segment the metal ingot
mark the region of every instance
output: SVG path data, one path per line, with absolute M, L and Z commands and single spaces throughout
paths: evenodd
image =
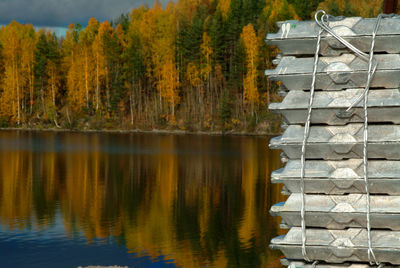
M 334 264 L 319 262 L 321 263 L 316 263 L 314 267 L 312 263 L 307 263 L 303 261 L 295 260 L 290 260 L 286 258 L 282 258 L 284 259 L 281 259 L 281 264 L 289 268 L 369 268 L 374 267 L 376 268 L 376 265 L 372 266 L 368 264 L 356 263 L 352 263 Z M 393 268 L 397 267 L 398 268 L 398 266 L 386 265 L 383 267 L 388 268 Z
M 312 160 L 306 161 L 304 182 L 305 184 L 305 193 L 312 194 L 333 194 L 335 195 L 357 193 L 365 193 L 365 186 L 362 159 L 350 159 L 339 161 L 328 161 Z M 375 194 L 400 195 L 400 161 L 370 160 L 368 163 L 368 175 L 370 187 L 369 186 L 370 193 Z M 300 160 L 289 160 L 284 167 L 271 173 L 271 183 L 284 183 L 285 189 L 288 193 L 300 193 L 300 175 L 301 164 Z
M 313 159 L 339 160 L 349 158 L 363 158 L 363 138 L 364 132 L 363 124 L 349 124 L 344 126 L 311 126 L 307 145 L 306 158 Z M 368 129 L 368 159 L 377 159 L 400 160 L 400 125 L 370 125 Z M 275 137 L 270 140 L 270 149 L 282 149 L 289 159 L 300 159 L 301 155 L 301 149 L 304 132 L 304 127 L 297 125 L 290 125 L 285 131 L 282 136 Z
M 365 87 L 368 68 L 368 62 L 364 61 L 359 57 L 353 54 L 344 54 L 340 56 L 328 57 L 320 57 L 317 66 L 315 89 L 328 90 L 338 90 L 348 88 L 352 88 Z M 285 56 L 280 59 L 276 69 L 270 70 L 266 70 L 265 73 L 271 80 L 281 81 L 288 90 L 309 90 L 312 79 L 312 75 L 314 63 L 314 57 L 297 58 L 293 56 Z M 400 81 L 400 54 L 381 54 L 375 56 L 378 63 L 377 69 L 373 79 L 370 85 L 371 88 L 379 87 L 386 88 L 398 88 Z
M 305 221 L 307 227 L 317 227 L 331 229 L 360 228 L 366 228 L 366 204 L 367 196 L 362 194 L 352 194 L 348 195 L 305 195 Z M 400 231 L 400 196 L 392 196 L 372 195 L 370 198 L 370 218 L 371 228 L 388 229 Z M 291 227 L 296 226 L 301 226 L 301 218 L 300 214 L 302 197 L 300 193 L 292 193 L 285 203 L 280 203 L 273 206 L 270 211 L 273 216 L 281 216 L 284 224 Z
M 271 242 L 271 249 L 280 249 L 287 257 L 286 264 L 290 267 L 313 267 L 312 261 L 316 260 L 328 263 L 318 263 L 315 267 L 370 267 L 369 243 L 372 243 L 373 252 L 379 262 L 400 267 L 400 96 L 398 89 L 400 82 L 400 54 L 389 53 L 400 53 L 400 16 L 383 17 L 376 32 L 374 62 L 378 63 L 371 82 L 367 85 L 369 62 L 360 58 L 330 33 L 322 31 L 320 49 L 316 51 L 319 26 L 313 21 L 304 22 L 288 21 L 281 23 L 279 33 L 267 35 L 267 41 L 281 49 L 281 54 L 272 62 L 277 65 L 276 69 L 264 71 L 271 80 L 280 81 L 279 96 L 286 96 L 282 103 L 272 103 L 269 108 L 285 117 L 283 135 L 270 140 L 270 148 L 282 150 L 281 158 L 288 163 L 285 167 L 272 173 L 271 180 L 275 183 L 284 183 L 282 194 L 290 195 L 287 201 L 272 206 L 270 214 L 282 217 L 281 228 L 290 229 L 287 235 L 275 238 Z M 369 53 L 377 19 L 325 17 L 331 30 L 362 51 Z M 365 86 L 369 87 L 367 107 L 368 121 L 365 117 L 363 94 Z M 312 108 L 309 135 L 305 138 L 304 129 L 310 108 Z M 310 107 L 310 89 L 315 90 L 312 107 Z M 302 215 L 302 200 L 305 200 L 304 219 Z M 364 129 L 365 119 L 368 123 L 368 136 Z M 306 162 L 300 162 L 301 154 L 305 153 Z M 304 152 L 302 148 L 303 139 L 307 139 Z M 305 238 L 306 254 L 301 248 Z M 363 155 L 366 141 L 368 156 Z M 372 228 L 369 239 L 368 220 Z M 320 55 L 314 67 L 316 52 Z M 310 259 L 311 263 L 304 263 L 304 258 Z M 362 163 L 365 156 L 369 165 Z M 366 183 L 364 170 L 368 172 Z M 346 109 L 354 104 L 351 110 Z
M 307 242 L 306 240 L 306 250 L 310 259 L 322 261 L 330 263 L 359 262 L 369 262 L 368 253 L 368 242 L 366 229 L 352 228 L 344 230 L 331 230 L 316 228 L 308 228 L 306 231 Z M 371 233 L 372 246 L 376 257 L 379 261 L 396 265 L 400 265 L 400 231 L 378 230 L 372 230 Z M 286 235 L 277 237 L 271 240 L 271 248 L 280 250 L 285 254 L 288 259 L 297 260 L 303 260 L 302 249 L 302 232 L 300 227 L 292 227 Z
M 279 23 L 280 28 L 277 33 L 269 33 L 266 39 L 267 43 L 277 46 L 281 50 L 284 55 L 314 55 L 316 47 L 316 38 L 320 27 L 313 21 L 301 21 L 291 20 Z M 328 24 L 334 32 L 359 49 L 364 52 L 369 52 L 371 43 L 371 36 L 376 22 L 376 18 L 370 18 L 350 17 L 328 22 Z M 392 17 L 390 18 L 382 18 L 376 35 L 374 51 L 378 52 L 395 53 L 400 53 L 400 47 L 398 45 L 400 42 L 400 17 Z M 349 51 L 345 46 L 328 33 L 322 32 L 320 53 L 323 55 L 339 55 Z
M 346 112 L 346 109 L 361 96 L 365 89 L 349 89 L 338 91 L 321 91 L 315 92 L 313 103 L 313 108 L 311 116 L 311 123 L 318 124 L 341 125 L 349 123 L 360 123 L 364 122 L 363 100 L 359 101 L 350 111 Z M 399 89 L 375 89 L 368 92 L 368 121 L 372 123 L 377 122 L 388 122 L 396 124 L 400 124 L 400 94 Z M 303 91 L 289 91 L 284 99 L 281 103 L 271 103 L 269 107 L 272 111 L 281 113 L 285 118 L 289 124 L 304 124 L 307 117 L 307 110 L 310 97 L 310 93 Z

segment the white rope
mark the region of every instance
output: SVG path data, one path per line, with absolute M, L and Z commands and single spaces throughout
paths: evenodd
M 367 232 L 368 246 L 368 258 L 371 265 L 377 265 L 381 264 L 377 260 L 372 247 L 371 231 L 370 216 L 370 193 L 369 189 L 368 166 L 368 155 L 367 157 L 368 149 L 368 112 L 367 108 L 368 100 L 368 94 L 369 90 L 370 82 L 376 70 L 377 62 L 374 64 L 374 68 L 372 68 L 373 57 L 374 53 L 374 49 L 376 33 L 378 29 L 381 19 L 381 15 L 379 15 L 376 22 L 374 30 L 372 36 L 371 44 L 369 56 L 369 61 L 367 81 L 364 91 L 361 95 L 364 99 L 364 103 L 363 107 L 364 111 L 364 124 L 363 155 L 363 167 L 364 177 L 366 196 Z M 352 107 L 349 107 L 348 111 Z M 372 255 L 372 260 L 370 259 Z
M 310 98 L 308 108 L 307 117 L 304 128 L 304 132 L 301 150 L 301 167 L 300 188 L 302 197 L 301 208 L 301 218 L 302 240 L 302 254 L 304 259 L 309 262 L 311 261 L 307 254 L 306 247 L 306 235 L 305 212 L 305 201 L 306 203 L 305 184 L 304 178 L 305 176 L 305 167 L 306 145 L 309 136 L 309 132 L 311 117 L 312 107 L 314 98 L 314 94 L 316 78 L 316 74 L 318 65 L 320 45 L 321 38 L 321 34 L 323 30 L 321 27 L 318 32 L 316 48 L 314 58 L 314 62 L 310 92 Z M 316 20 L 319 13 L 318 12 L 314 15 Z
M 319 262 L 320 261 L 314 261 L 311 266 L 311 268 L 315 268 L 316 266 Z

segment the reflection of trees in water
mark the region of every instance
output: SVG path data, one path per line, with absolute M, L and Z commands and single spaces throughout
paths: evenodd
M 280 166 L 279 152 L 265 150 L 267 140 L 259 138 L 184 136 L 69 134 L 39 133 L 20 133 L 19 139 L 14 132 L 0 133 L 0 142 L 24 141 L 23 147 L 0 151 L 0 223 L 11 228 L 26 228 L 32 225 L 42 229 L 54 223 L 58 204 L 62 215 L 66 232 L 72 236 L 78 231 L 84 234 L 88 241 L 98 238 L 112 237 L 127 247 L 129 251 L 157 258 L 162 255 L 183 267 L 212 266 L 220 267 L 229 266 L 266 266 L 278 258 L 279 253 L 267 251 L 270 238 L 277 234 L 278 220 L 270 217 L 268 212 L 271 205 L 281 200 L 278 187 L 269 185 L 269 174 Z M 118 148 L 137 146 L 144 148 L 140 153 L 118 154 Z M 56 152 L 61 143 L 74 150 Z

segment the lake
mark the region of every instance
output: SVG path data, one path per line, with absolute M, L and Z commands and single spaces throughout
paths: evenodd
M 268 150 L 269 137 L 250 137 L 226 136 L 96 133 L 13 131 L 0 131 L 0 267 L 72 267 L 94 265 L 117 265 L 135 267 L 278 267 L 282 252 L 269 250 L 269 239 L 283 233 L 279 228 L 280 218 L 269 216 L 269 210 L 272 205 L 285 199 L 280 193 L 281 186 L 270 184 L 270 173 L 282 166 L 278 151 Z

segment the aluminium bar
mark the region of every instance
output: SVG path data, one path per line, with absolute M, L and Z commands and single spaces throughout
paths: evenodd
M 302 21 L 291 20 L 279 23 L 280 28 L 277 33 L 268 33 L 266 40 L 268 44 L 277 46 L 284 55 L 314 55 L 316 47 L 316 40 L 319 29 L 319 27 L 314 20 L 310 21 Z M 369 52 L 371 43 L 371 36 L 376 22 L 376 18 L 370 18 L 352 17 L 346 18 L 342 17 L 328 23 L 334 32 L 359 49 L 364 52 Z M 400 43 L 400 17 L 396 16 L 389 18 L 382 18 L 376 36 L 374 50 L 375 52 L 400 53 L 400 46 L 397 45 Z M 350 52 L 347 48 L 328 33 L 322 32 L 320 55 L 338 55 Z
M 344 230 L 331 230 L 316 228 L 307 228 L 306 233 L 307 240 L 306 245 L 307 253 L 310 259 L 322 261 L 329 263 L 362 262 L 369 262 L 367 251 L 368 250 L 367 233 L 367 229 L 351 228 Z M 371 230 L 372 244 L 377 260 L 384 263 L 389 263 L 395 265 L 400 265 L 400 231 L 378 230 Z M 301 241 L 302 237 L 302 232 L 300 227 L 292 227 L 287 234 L 272 239 L 270 246 L 273 249 L 280 249 L 288 259 L 297 260 L 303 260 Z

